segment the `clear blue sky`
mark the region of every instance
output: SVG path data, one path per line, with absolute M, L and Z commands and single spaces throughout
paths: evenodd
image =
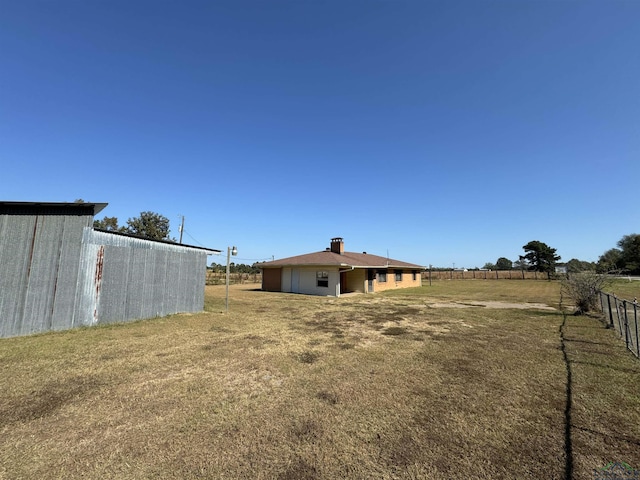
M 478 268 L 503 256 L 515 261 L 527 242 L 538 239 L 557 249 L 565 262 L 572 258 L 594 261 L 627 233 L 640 233 L 640 1 L 481 1 L 364 1 L 348 0 L 234 1 L 8 0 L 0 2 L 0 201 L 84 201 L 110 203 L 98 217 L 115 216 L 122 223 L 148 209 L 170 218 L 173 236 L 178 238 L 179 215 L 186 216 L 184 242 L 224 250 L 231 245 L 239 247 L 238 264 L 323 250 L 334 235 L 344 237 L 346 250 L 373 253 L 425 265 Z

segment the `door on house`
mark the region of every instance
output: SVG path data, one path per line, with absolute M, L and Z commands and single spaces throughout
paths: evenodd
M 340 293 L 347 293 L 347 272 L 340 272 Z
M 367 288 L 368 293 L 373 293 L 374 291 L 374 287 L 375 271 L 368 268 L 367 272 L 367 276 L 368 290 Z
M 299 288 L 299 282 L 300 272 L 297 268 L 292 268 L 291 273 L 291 292 L 294 293 L 300 293 Z

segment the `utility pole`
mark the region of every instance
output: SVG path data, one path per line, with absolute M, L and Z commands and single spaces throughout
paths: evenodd
M 231 255 L 236 256 L 237 254 L 237 250 L 236 245 L 232 247 L 228 247 L 227 252 L 226 275 L 226 287 L 225 308 L 225 312 L 228 312 L 229 308 L 229 287 L 230 279 L 229 281 L 230 273 L 230 259 Z
M 184 227 L 184 221 L 185 217 L 182 215 L 180 215 L 181 219 L 181 225 L 179 228 L 180 234 L 179 243 L 182 244 L 183 233 Z

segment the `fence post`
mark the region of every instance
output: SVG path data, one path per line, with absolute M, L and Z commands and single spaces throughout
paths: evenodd
M 633 303 L 634 317 L 635 330 L 636 342 L 636 354 L 640 359 L 640 347 L 638 326 L 637 307 L 637 302 L 635 299 Z
M 627 301 L 623 299 L 622 305 L 624 309 L 624 317 L 623 322 L 624 320 L 625 336 L 625 341 L 627 349 L 629 349 L 629 331 L 628 324 L 627 307 L 626 309 Z
M 609 294 L 605 294 L 607 295 L 608 308 L 609 318 L 609 323 L 608 327 L 611 328 L 615 327 L 614 326 L 612 311 L 611 306 L 611 299 Z

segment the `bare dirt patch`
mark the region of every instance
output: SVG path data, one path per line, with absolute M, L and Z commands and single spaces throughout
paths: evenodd
M 557 310 L 557 309 L 548 305 L 540 303 L 532 303 L 528 302 L 524 303 L 518 303 L 495 301 L 474 301 L 470 302 L 459 301 L 453 302 L 439 302 L 427 304 L 428 307 L 433 308 L 471 308 L 478 307 L 496 309 L 514 309 L 525 310 L 529 309 L 553 311 Z

